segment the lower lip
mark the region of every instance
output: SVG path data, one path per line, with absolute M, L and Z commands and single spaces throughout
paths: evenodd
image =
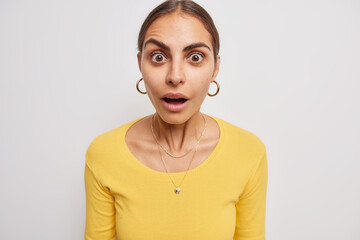
M 170 111 L 181 111 L 187 104 L 189 100 L 188 100 L 183 103 L 167 103 L 163 98 L 162 101 L 166 109 L 168 109 Z

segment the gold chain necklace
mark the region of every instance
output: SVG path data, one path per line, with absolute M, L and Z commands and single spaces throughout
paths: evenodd
M 180 187 L 184 180 L 190 168 L 190 166 L 194 158 L 198 148 L 199 143 L 206 130 L 207 122 L 203 114 L 201 113 L 202 116 L 204 120 L 204 129 L 199 139 L 195 145 L 189 151 L 184 154 L 180 156 L 175 156 L 167 151 L 158 141 L 156 138 L 153 128 L 153 119 L 155 115 L 155 113 L 153 116 L 151 120 L 151 128 L 153 137 L 157 144 L 160 156 L 167 174 L 175 187 L 174 192 L 176 193 L 174 194 L 179 194 L 181 191 Z M 169 174 L 169 173 L 162 155 L 161 152 L 160 147 L 170 156 L 176 158 L 184 157 L 185 156 L 189 153 L 195 148 L 195 151 L 188 166 L 184 176 L 183 177 L 179 185 L 176 185 L 173 180 Z
M 204 120 L 204 128 L 201 134 L 201 135 L 195 145 L 188 151 L 181 155 L 177 156 L 171 153 L 162 145 L 160 143 L 156 137 L 154 132 L 153 125 L 153 121 L 155 114 L 152 117 L 151 122 L 151 126 L 152 134 L 156 142 L 165 152 L 166 153 L 170 156 L 174 158 L 181 158 L 187 155 L 188 154 L 195 148 L 199 145 L 200 141 L 206 130 L 207 124 L 207 123 L 206 119 L 202 113 L 201 114 Z
M 176 185 L 173 180 L 169 174 L 168 170 L 166 166 L 165 162 L 161 153 L 159 145 L 158 144 L 158 148 L 161 159 L 165 168 L 166 172 L 173 184 L 175 188 L 174 191 L 175 194 L 179 194 L 181 190 L 180 187 L 184 180 L 189 170 L 191 164 L 197 151 L 197 147 L 196 145 L 195 151 L 189 164 L 184 176 L 183 177 L 179 185 Z

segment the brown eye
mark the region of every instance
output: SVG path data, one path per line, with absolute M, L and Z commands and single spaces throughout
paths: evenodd
M 164 61 L 165 60 L 165 56 L 164 58 L 163 54 L 157 53 L 152 56 L 152 61 L 157 62 L 155 63 L 160 63 Z
M 190 60 L 193 62 L 198 63 L 202 61 L 203 57 L 202 55 L 198 53 L 195 53 L 190 56 Z

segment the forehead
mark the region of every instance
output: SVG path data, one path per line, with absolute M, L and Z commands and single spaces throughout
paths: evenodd
M 181 47 L 189 45 L 195 42 L 203 42 L 212 47 L 212 39 L 210 34 L 200 20 L 188 14 L 175 12 L 170 14 L 165 15 L 155 20 L 150 26 L 146 32 L 144 42 L 150 38 L 154 38 L 163 42 L 171 48 Z

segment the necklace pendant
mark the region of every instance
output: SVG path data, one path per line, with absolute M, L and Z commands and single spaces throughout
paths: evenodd
M 174 192 L 177 194 L 179 194 L 181 190 L 180 189 L 178 186 L 177 188 L 175 188 Z

